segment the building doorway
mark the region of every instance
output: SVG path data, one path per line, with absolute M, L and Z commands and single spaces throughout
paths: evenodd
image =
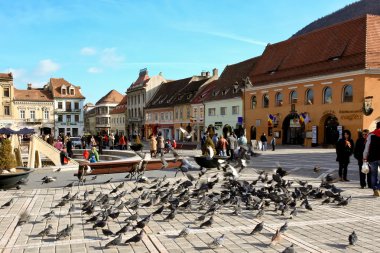
M 257 130 L 255 126 L 251 126 L 250 135 L 251 140 L 256 140 L 257 136 Z
M 43 127 L 42 129 L 41 127 L 41 135 L 48 135 L 49 134 L 50 135 L 52 133 L 51 128 L 47 127 Z
M 282 143 L 288 145 L 302 145 L 304 144 L 305 134 L 305 126 L 304 122 L 301 122 L 298 114 L 296 113 L 291 113 L 284 119 L 282 127 L 283 131 L 283 134 Z
M 329 115 L 326 119 L 324 123 L 324 128 L 325 132 L 324 137 L 324 143 L 327 145 L 335 145 L 339 138 L 339 133 L 338 129 L 339 123 L 337 117 L 336 117 L 333 115 Z

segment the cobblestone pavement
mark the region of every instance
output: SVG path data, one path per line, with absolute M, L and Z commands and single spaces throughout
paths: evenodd
M 232 216 L 232 208 L 224 208 L 214 217 L 215 221 L 211 228 L 199 229 L 199 222 L 195 219 L 204 212 L 197 210 L 198 205 L 194 203 L 192 210 L 179 212 L 173 221 L 162 221 L 169 211 L 165 209 L 163 215 L 155 216 L 145 229 L 145 234 L 142 242 L 105 249 L 104 245 L 112 238 L 103 235 L 101 229 L 92 229 L 92 224 L 84 221 L 90 217 L 81 213 L 80 207 L 83 200 L 74 200 L 76 210 L 67 216 L 70 204 L 60 208 L 53 208 L 68 191 L 75 193 L 79 191 L 82 198 L 84 190 L 95 189 L 96 193 L 89 198 L 94 199 L 99 192 L 107 193 L 120 183 L 113 182 L 106 184 L 90 184 L 68 188 L 52 188 L 12 190 L 0 192 L 0 206 L 13 198 L 14 202 L 11 206 L 0 209 L 0 252 L 54 253 L 83 252 L 216 252 L 281 252 L 293 243 L 297 252 L 378 252 L 380 240 L 377 236 L 377 226 L 380 216 L 377 212 L 380 207 L 380 198 L 372 197 L 372 191 L 368 189 L 360 189 L 356 180 L 346 183 L 337 183 L 336 186 L 344 189 L 343 196 L 352 196 L 352 201 L 347 207 L 340 207 L 335 204 L 321 205 L 322 200 L 309 200 L 314 210 L 310 211 L 299 207 L 299 215 L 289 220 L 289 214 L 283 216 L 273 211 L 272 205 L 261 219 L 256 219 L 254 215 L 258 211 L 244 210 L 240 216 Z M 278 162 L 284 167 L 288 167 L 293 173 L 284 178 L 291 180 L 295 177 L 307 181 L 314 186 L 320 185 L 320 176 L 335 167 L 328 167 L 334 155 L 332 151 L 321 149 L 302 153 L 301 150 L 287 151 L 279 150 L 273 155 L 267 151 L 257 159 L 265 170 L 271 170 L 268 165 Z M 108 222 L 107 228 L 115 232 L 125 224 L 124 219 L 134 212 L 125 207 L 118 218 Z M 269 245 L 273 233 L 288 220 L 289 228 L 282 236 L 282 240 L 276 245 Z M 74 229 L 70 238 L 56 241 L 54 235 L 68 224 L 74 224 Z M 139 196 L 141 192 L 131 192 L 135 187 L 134 182 L 128 182 L 123 189 L 129 192 L 123 199 L 124 201 Z M 207 246 L 214 238 L 223 234 L 226 238 L 223 247 L 212 249 Z M 239 179 L 250 180 L 256 179 L 257 175 L 252 168 L 246 168 Z M 28 211 L 31 217 L 28 223 L 16 227 L 20 213 Z M 348 236 L 354 229 L 359 238 L 356 246 L 348 247 Z M 52 235 L 43 238 L 35 236 L 49 224 L 53 226 Z M 257 235 L 249 235 L 255 225 L 264 220 L 265 224 L 263 232 Z M 188 224 L 191 229 L 191 234 L 185 238 L 177 238 L 178 233 Z M 301 158 L 311 161 L 315 157 L 320 157 L 306 166 L 293 166 Z M 48 213 L 52 208 L 57 214 L 50 221 L 42 220 L 42 215 Z M 159 207 L 140 208 L 139 216 L 145 216 Z M 322 168 L 321 172 L 316 174 L 312 170 L 314 163 L 318 163 Z M 137 233 L 131 231 L 124 234 L 123 241 Z M 358 172 L 353 165 L 350 172 L 354 176 Z M 214 175 L 216 171 L 209 171 L 208 176 Z M 177 178 L 169 178 L 169 181 L 179 180 Z M 156 171 L 153 176 L 163 174 Z M 298 187 L 295 182 L 292 187 Z M 218 192 L 220 188 L 213 190 Z

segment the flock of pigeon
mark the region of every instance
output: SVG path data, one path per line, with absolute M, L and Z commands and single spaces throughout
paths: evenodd
M 37 220 L 41 221 L 55 219 L 57 210 L 63 211 L 68 206 L 67 214 L 71 215 L 80 208 L 83 222 L 91 224 L 93 229 L 100 229 L 106 238 L 113 237 L 102 246 L 106 248 L 140 242 L 144 238 L 145 228 L 153 220 L 161 220 L 167 222 L 173 221 L 178 213 L 192 212 L 199 215 L 194 224 L 186 226 L 178 233 L 177 237 L 186 237 L 204 228 L 213 227 L 215 216 L 230 215 L 241 215 L 259 221 L 249 234 L 253 236 L 265 230 L 265 215 L 271 213 L 291 220 L 305 212 L 313 211 L 312 203 L 318 200 L 324 205 L 348 206 L 353 198 L 343 196 L 343 190 L 333 185 L 337 180 L 330 174 L 324 177 L 320 185 L 316 187 L 303 180 L 286 180 L 288 172 L 279 167 L 272 172 L 253 170 L 258 176 L 253 180 L 246 180 L 240 177 L 240 172 L 246 168 L 251 156 L 248 150 L 242 149 L 235 163 L 224 160 L 218 160 L 217 170 L 208 171 L 204 169 L 200 171 L 198 175 L 184 171 L 185 176 L 175 179 L 169 179 L 165 176 L 151 180 L 143 176 L 137 178 L 133 189 L 127 191 L 123 181 L 113 189 L 106 193 L 97 188 L 81 190 L 78 186 L 78 191 L 74 193 L 74 182 L 66 186 L 69 190 L 50 211 Z M 288 229 L 288 220 L 268 239 L 268 246 L 275 245 L 281 241 Z M 55 233 L 56 240 L 69 238 L 74 228 L 74 223 Z M 224 234 L 209 242 L 208 247 L 213 248 L 222 247 L 226 238 Z M 53 227 L 50 223 L 46 228 L 36 235 L 43 238 L 52 235 Z M 348 246 L 354 246 L 359 240 L 354 230 L 348 237 Z M 21 226 L 29 221 L 29 214 L 22 213 L 17 225 Z M 117 231 L 111 231 L 109 225 L 118 222 L 121 228 Z M 293 244 L 282 251 L 286 253 L 297 252 Z M 118 218 L 121 213 L 130 214 L 121 224 Z M 54 181 L 54 177 L 44 177 L 41 182 L 46 183 Z M 14 198 L 0 207 L 7 208 L 13 204 Z M 141 210 L 153 210 L 148 215 L 140 216 Z M 191 164 L 185 160 L 183 169 L 193 168 Z M 140 153 L 142 160 L 146 159 L 146 155 Z M 127 239 L 122 240 L 125 233 L 129 235 Z M 167 161 L 162 158 L 163 167 Z M 82 178 L 79 183 L 85 183 Z M 319 168 L 313 169 L 316 173 Z M 110 183 L 110 179 L 104 183 Z

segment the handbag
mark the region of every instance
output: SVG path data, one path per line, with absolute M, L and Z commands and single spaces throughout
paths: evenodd
M 366 162 L 364 162 L 361 169 L 361 172 L 365 174 L 368 174 L 370 170 L 369 167 L 368 163 Z

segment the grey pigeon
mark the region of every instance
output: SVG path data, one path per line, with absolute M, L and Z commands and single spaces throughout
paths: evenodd
M 46 219 L 50 220 L 54 215 L 55 217 L 55 213 L 54 210 L 51 210 L 50 212 L 43 215 L 43 220 Z
M 286 223 L 280 227 L 279 232 L 282 233 L 286 232 L 288 228 L 288 222 L 284 222 Z
M 39 233 L 38 234 L 37 236 L 42 237 L 49 235 L 52 229 L 53 228 L 51 224 L 49 224 L 48 227 L 47 227 Z
M 133 228 L 129 225 L 132 223 L 128 222 L 125 226 L 123 226 L 120 230 L 115 233 L 116 235 L 123 234 L 131 230 Z
M 105 248 L 107 248 L 111 246 L 116 246 L 121 244 L 122 238 L 122 234 L 118 234 L 120 235 L 109 242 L 105 245 Z
M 182 229 L 178 235 L 178 237 L 187 237 L 190 233 L 190 225 L 188 225 L 188 226 Z
M 133 243 L 137 243 L 137 242 L 141 241 L 143 236 L 144 231 L 143 228 L 140 232 L 140 233 L 137 234 L 130 238 L 125 241 L 125 244 L 129 244 L 133 242 Z
M 71 226 L 67 225 L 68 226 L 64 229 L 58 232 L 56 236 L 56 239 L 59 240 L 63 238 L 69 237 L 71 235 L 74 225 L 73 223 Z
M 215 238 L 212 242 L 208 244 L 209 247 L 214 248 L 223 246 L 224 241 L 225 237 L 224 233 L 222 236 Z
M 115 235 L 114 234 L 111 230 L 107 229 L 102 229 L 102 233 L 106 236 L 108 237 L 109 236 Z
M 264 226 L 264 221 L 261 221 L 263 222 L 257 224 L 250 234 L 251 235 L 255 235 L 256 233 L 260 233 L 262 230 Z
M 295 253 L 296 252 L 293 244 L 290 244 L 292 245 L 284 249 L 285 250 L 281 252 L 283 253 Z
M 348 241 L 349 239 L 349 245 L 351 246 L 355 246 L 356 242 L 357 244 L 358 238 L 354 230 L 349 236 Z
M 12 204 L 14 200 L 13 198 L 1 206 L 1 208 L 9 207 L 11 204 L 12 206 Z
M 28 222 L 30 218 L 30 216 L 28 212 L 26 211 L 24 212 L 20 215 L 20 216 L 19 220 L 16 226 L 21 226 Z

